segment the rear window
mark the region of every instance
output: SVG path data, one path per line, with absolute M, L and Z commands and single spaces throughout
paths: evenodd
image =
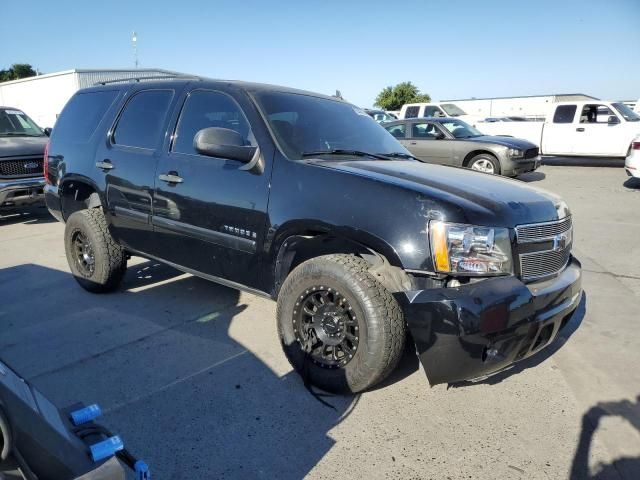
M 112 137 L 113 144 L 149 149 L 155 149 L 163 133 L 162 129 L 173 94 L 173 90 L 146 90 L 135 94 L 127 103 L 119 119 Z
M 405 118 L 417 118 L 418 116 L 419 111 L 420 107 L 418 106 L 410 106 L 412 107 L 407 107 L 405 114 Z
M 557 107 L 553 119 L 553 123 L 572 123 L 577 109 L 577 105 L 562 105 Z
M 92 136 L 107 110 L 111 106 L 118 94 L 118 90 L 106 90 L 76 94 L 67 104 L 56 122 L 53 133 L 56 139 L 68 140 L 76 142 L 87 142 Z

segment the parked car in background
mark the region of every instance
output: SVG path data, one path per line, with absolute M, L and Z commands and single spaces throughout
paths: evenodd
M 44 202 L 43 189 L 44 185 L 43 162 L 45 147 L 47 143 L 49 130 L 43 130 L 38 126 L 22 111 L 12 107 L 0 107 L 0 210 L 12 209 Z
M 629 153 L 625 160 L 625 169 L 628 175 L 633 177 L 640 178 L 640 137 L 639 137 L 632 142 L 629 149 Z
M 579 102 L 562 102 L 553 104 L 544 122 L 505 122 L 483 123 L 476 126 L 483 132 L 490 135 L 507 135 L 529 140 L 540 147 L 540 153 L 544 155 L 624 157 L 628 155 L 630 142 L 640 134 L 640 115 L 631 110 L 628 106 L 618 102 L 592 101 L 581 101 Z
M 404 119 L 428 117 L 453 117 L 458 118 L 472 125 L 482 120 L 482 118 L 468 114 L 454 103 L 433 103 L 412 103 L 403 105 L 400 111 L 399 119 Z
M 398 118 L 396 116 L 390 113 L 383 110 L 369 109 L 363 109 L 366 113 L 379 123 L 383 123 L 395 120 Z
M 240 82 L 176 77 L 172 80 L 117 83 L 81 90 L 70 100 L 56 123 L 48 151 L 46 201 L 55 218 L 65 222 L 64 244 L 71 273 L 82 287 L 95 293 L 115 290 L 123 279 L 129 254 L 152 258 L 201 277 L 277 300 L 278 334 L 286 356 L 305 381 L 330 391 L 359 392 L 380 383 L 392 372 L 403 354 L 408 328 L 431 384 L 477 378 L 500 370 L 547 347 L 567 325 L 581 299 L 581 265 L 572 255 L 572 222 L 569 207 L 559 197 L 521 182 L 418 161 L 396 140 L 358 108 L 340 99 L 283 87 Z M 173 202 L 165 208 L 156 208 L 157 200 Z
M 528 141 L 516 138 L 487 136 L 458 118 L 419 118 L 421 119 L 400 120 L 384 124 L 384 128 L 403 144 L 415 157 L 425 162 L 464 167 L 483 172 L 508 176 L 514 176 L 535 170 L 540 165 L 539 147 Z

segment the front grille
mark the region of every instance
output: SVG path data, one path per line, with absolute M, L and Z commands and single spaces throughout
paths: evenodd
M 25 157 L 27 158 L 4 160 L 0 159 L 0 177 L 34 177 L 43 175 L 43 157 Z
M 561 220 L 536 224 L 516 226 L 516 238 L 519 254 L 520 276 L 524 281 L 531 281 L 553 276 L 562 271 L 570 260 L 573 234 L 571 216 Z
M 570 246 L 561 250 L 555 251 L 546 251 L 521 254 L 520 258 L 521 264 L 521 275 L 524 280 L 532 280 L 553 275 L 561 271 L 568 263 L 570 255 Z
M 516 227 L 516 234 L 518 243 L 538 242 L 551 239 L 555 236 L 568 231 L 572 229 L 571 217 L 569 216 L 562 220 L 537 224 L 523 225 Z
M 529 159 L 537 157 L 539 153 L 539 149 L 537 147 L 535 148 L 531 148 L 526 150 L 524 154 L 524 158 L 527 159 Z

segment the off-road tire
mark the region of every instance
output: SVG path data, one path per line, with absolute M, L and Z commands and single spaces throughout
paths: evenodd
M 332 254 L 314 258 L 300 264 L 288 275 L 278 295 L 277 310 L 278 331 L 284 352 L 292 366 L 303 376 L 303 380 L 324 390 L 335 393 L 357 393 L 376 385 L 387 377 L 396 367 L 403 353 L 406 335 L 404 318 L 400 306 L 388 290 L 379 283 L 369 271 L 369 264 L 363 259 L 354 255 Z M 358 347 L 352 359 L 342 367 L 325 368 L 311 361 L 301 342 L 296 336 L 293 320 L 297 302 L 310 290 L 318 286 L 327 287 L 338 290 L 350 304 L 357 317 L 360 335 Z
M 126 271 L 127 257 L 123 248 L 117 244 L 110 234 L 104 214 L 101 208 L 93 208 L 75 212 L 67 219 L 64 238 L 66 255 L 71 272 L 78 283 L 86 290 L 95 293 L 104 293 L 113 291 L 118 288 Z M 73 240 L 75 232 L 81 232 L 91 243 L 95 260 L 94 265 L 94 271 L 90 274 L 82 270 L 76 258 L 73 244 Z

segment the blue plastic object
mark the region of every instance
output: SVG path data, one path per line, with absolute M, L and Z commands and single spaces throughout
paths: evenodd
M 151 473 L 147 464 L 143 460 L 138 460 L 134 466 L 135 468 L 136 480 L 151 480 Z
M 101 408 L 97 404 L 93 404 L 88 406 L 81 409 L 75 411 L 70 414 L 72 423 L 77 426 L 87 423 L 102 415 Z
M 89 447 L 90 448 L 91 456 L 94 462 L 97 462 L 112 456 L 117 452 L 123 449 L 124 445 L 122 439 L 116 435 L 98 443 L 94 444 Z

